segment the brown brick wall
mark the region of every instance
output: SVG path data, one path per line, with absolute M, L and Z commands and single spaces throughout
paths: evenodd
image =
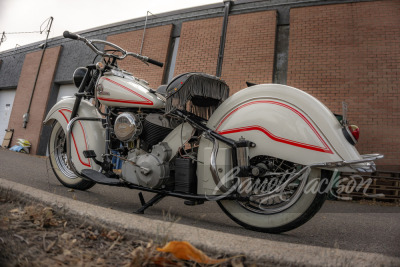
M 146 56 L 166 64 L 172 28 L 172 24 L 168 25 L 146 29 L 145 36 L 145 42 L 144 40 L 142 55 Z M 162 82 L 165 66 L 162 68 L 152 65 L 147 66 L 140 61 L 132 57 L 130 57 L 118 62 L 121 68 L 133 73 L 134 76 L 148 81 L 152 88 L 157 88 Z M 107 41 L 114 43 L 126 50 L 130 52 L 139 53 L 141 45 L 143 33 L 143 30 L 137 30 L 108 36 Z
M 231 94 L 232 94 L 246 87 L 245 81 L 257 83 L 271 83 L 273 75 L 274 58 L 276 27 L 276 11 L 267 11 L 254 13 L 230 16 L 229 18 L 223 62 L 222 77 L 229 85 Z
M 19 80 L 12 110 L 8 127 L 15 130 L 14 132 L 12 145 L 15 145 L 18 138 L 23 138 L 28 140 L 32 143 L 31 154 L 36 154 L 37 149 L 45 115 L 48 100 L 51 89 L 53 85 L 53 81 L 61 49 L 59 45 L 58 47 L 50 48 L 45 51 L 45 52 L 31 105 L 29 121 L 26 128 L 22 128 L 23 122 L 23 116 L 27 111 L 37 71 L 39 64 L 42 51 L 37 51 L 26 55 Z
M 345 100 L 349 105 L 349 121 L 361 127 L 360 143 L 356 146 L 361 153 L 381 152 L 385 154 L 385 159 L 377 162 L 382 165 L 393 165 L 400 166 L 400 29 L 400 1 L 381 1 L 297 8 L 291 10 L 288 78 L 288 84 L 306 91 L 312 94 L 324 102 L 333 112 L 341 112 L 341 101 Z
M 186 72 L 204 72 L 212 75 L 216 75 L 216 70 L 221 31 L 222 29 L 223 17 L 219 17 L 215 18 L 184 22 L 182 26 L 174 75 L 177 75 Z
M 222 78 L 227 82 L 231 89 L 231 94 L 240 90 L 246 87 L 245 81 L 249 81 L 257 83 L 262 83 L 272 82 L 276 25 L 276 11 L 267 11 L 248 14 L 236 15 L 231 15 L 229 18 L 224 55 L 222 73 Z M 193 71 L 200 72 L 205 72 L 214 75 L 216 74 L 219 47 L 223 21 L 222 17 L 192 21 L 183 23 L 181 33 L 175 70 L 174 74 L 177 75 L 181 73 Z

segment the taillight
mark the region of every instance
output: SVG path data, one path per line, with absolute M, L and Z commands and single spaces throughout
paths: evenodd
M 360 132 L 359 127 L 355 125 L 352 125 L 348 126 L 348 127 L 350 131 L 350 132 L 355 139 L 357 141 L 358 141 Z
M 360 131 L 358 126 L 354 125 L 350 125 L 348 126 L 344 126 L 342 129 L 344 135 L 346 139 L 350 144 L 355 145 L 357 142 L 359 138 Z

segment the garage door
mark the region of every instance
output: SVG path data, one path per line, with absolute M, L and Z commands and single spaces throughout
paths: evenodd
M 76 88 L 74 84 L 67 84 L 65 85 L 60 85 L 59 91 L 57 99 L 57 103 L 62 97 L 69 96 L 73 96 L 76 92 L 77 94 L 78 89 Z
M 0 146 L 3 142 L 3 140 L 6 132 L 5 131 L 8 127 L 8 125 L 14 100 L 16 89 L 11 89 L 3 90 L 4 89 L 0 90 Z

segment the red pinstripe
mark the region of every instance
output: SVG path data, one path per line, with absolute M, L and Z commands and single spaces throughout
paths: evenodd
M 223 135 L 226 134 L 256 130 L 261 132 L 268 136 L 272 140 L 290 145 L 299 147 L 320 152 L 328 153 L 333 154 L 332 150 L 328 146 L 319 133 L 314 127 L 310 121 L 299 111 L 290 106 L 280 102 L 267 100 L 261 100 L 257 101 L 253 101 L 242 105 L 238 107 L 232 111 L 225 117 L 222 120 L 218 125 L 216 129 L 217 132 Z M 219 131 L 218 130 L 225 121 L 233 114 L 239 110 L 254 104 L 271 104 L 280 106 L 288 109 L 293 112 L 301 118 L 311 129 L 324 146 L 325 147 L 321 147 L 300 142 L 276 136 L 263 127 L 258 125 L 249 126 L 231 129 Z
M 73 140 L 74 144 L 78 157 L 78 158 L 82 165 L 89 167 L 91 167 L 90 161 L 88 158 L 88 163 L 83 162 L 78 151 L 77 145 L 74 137 L 73 133 L 71 133 Z M 68 109 L 60 109 L 59 111 L 63 116 L 68 124 L 69 122 L 69 121 L 65 114 L 62 112 L 64 111 L 72 113 L 72 111 Z M 88 150 L 86 138 L 85 134 L 84 129 L 80 121 L 79 122 L 80 126 L 81 126 L 84 138 L 86 150 Z
M 116 99 L 104 97 L 98 97 L 99 100 L 112 102 L 123 103 L 135 104 L 148 105 L 153 105 L 153 102 L 145 97 L 127 87 L 116 82 L 108 78 L 103 77 L 100 79 L 103 79 L 118 86 L 127 91 L 134 94 L 135 95 L 144 100 L 142 101 L 137 101 L 120 99 Z

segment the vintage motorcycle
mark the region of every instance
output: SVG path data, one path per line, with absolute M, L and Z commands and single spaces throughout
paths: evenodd
M 258 231 L 277 233 L 293 229 L 307 222 L 321 207 L 326 197 L 334 171 L 374 171 L 374 160 L 384 157 L 378 154 L 360 155 L 355 148 L 359 132 L 358 127 L 348 124 L 346 111 L 340 116 L 336 116 L 316 98 L 300 90 L 287 86 L 275 84 L 263 84 L 250 86 L 229 97 L 229 88 L 225 82 L 217 77 L 203 73 L 187 73 L 177 76 L 167 85 L 160 86 L 157 90 L 151 89 L 147 82 L 119 68 L 118 61 L 131 56 L 143 62 L 162 67 L 163 63 L 141 55 L 126 51 L 113 43 L 101 40 L 90 40 L 66 30 L 63 37 L 85 42 L 101 59 L 98 63 L 76 69 L 73 75 L 73 80 L 78 90 L 74 97 L 64 98 L 53 106 L 43 123 L 53 126 L 48 145 L 50 161 L 56 176 L 64 186 L 80 190 L 87 190 L 97 183 L 112 186 L 118 186 L 156 193 L 147 203 L 140 191 L 139 196 L 142 206 L 136 213 L 140 213 L 166 196 L 182 198 L 187 205 L 198 205 L 208 201 L 217 201 L 222 210 L 233 220 L 246 228 Z M 116 169 L 115 159 L 121 161 L 122 165 Z M 109 49 L 97 49 L 99 45 Z

